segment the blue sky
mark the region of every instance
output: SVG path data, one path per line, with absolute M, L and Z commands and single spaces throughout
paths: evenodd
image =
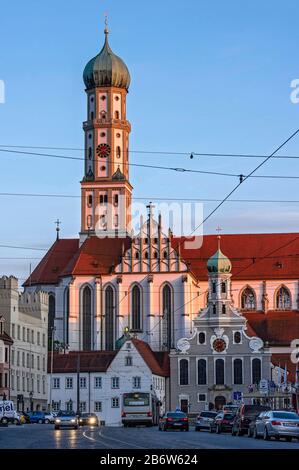
M 299 123 L 299 106 L 290 101 L 291 81 L 299 77 L 298 45 L 299 41 L 298 18 L 299 6 L 296 0 L 267 2 L 235 0 L 184 1 L 170 0 L 145 2 L 135 1 L 57 1 L 21 0 L 1 6 L 0 53 L 0 79 L 5 81 L 6 101 L 0 107 L 0 144 L 83 148 L 82 122 L 85 118 L 85 96 L 82 74 L 86 62 L 100 50 L 103 42 L 103 19 L 105 10 L 109 13 L 110 43 L 113 50 L 124 59 L 130 70 L 132 81 L 128 98 L 128 117 L 132 125 L 130 145 L 132 150 L 269 154 L 296 129 Z M 80 225 L 80 200 L 0 196 L 2 244 L 48 247 L 55 238 L 54 222 L 58 216 L 62 221 L 62 237 L 77 236 Z M 60 193 L 79 196 L 83 164 L 79 162 L 7 154 L 1 152 L 0 191 L 23 193 Z M 223 198 L 237 181 L 225 177 L 130 168 L 135 197 Z M 298 231 L 298 204 L 261 204 L 227 203 L 204 226 L 205 233 L 214 233 L 217 226 L 221 225 L 224 233 Z M 191 159 L 187 156 L 133 154 L 129 157 L 132 162 L 247 174 L 261 160 L 206 157 Z M 299 199 L 297 180 L 261 180 L 248 180 L 234 196 L 244 199 Z M 269 161 L 258 174 L 299 175 L 299 160 Z M 28 271 L 30 260 L 0 260 L 0 272 L 24 277 Z M 0 248 L 0 257 L 39 257 L 41 252 Z M 281 154 L 298 155 L 299 136 L 287 145 Z M 82 156 L 80 151 L 52 151 L 59 154 Z M 205 203 L 205 216 L 213 209 L 215 203 Z

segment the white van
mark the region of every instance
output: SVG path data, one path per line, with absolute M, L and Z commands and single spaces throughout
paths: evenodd
M 0 423 L 1 423 L 5 424 L 10 422 L 12 423 L 19 424 L 19 418 L 14 408 L 14 404 L 13 401 L 7 400 L 3 401 L 0 401 Z

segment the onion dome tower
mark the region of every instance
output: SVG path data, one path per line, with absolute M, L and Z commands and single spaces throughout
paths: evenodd
M 132 187 L 129 181 L 129 135 L 132 128 L 126 118 L 126 98 L 130 83 L 130 76 L 129 71 L 124 61 L 113 52 L 109 44 L 108 37 L 109 33 L 106 20 L 104 44 L 100 52 L 87 63 L 83 73 L 83 78 L 86 89 L 87 99 L 87 119 L 83 124 L 83 129 L 85 133 L 85 168 L 84 175 L 81 185 L 81 227 L 80 238 L 82 243 L 89 235 L 108 236 L 125 236 L 129 231 L 131 216 L 130 206 L 131 208 Z

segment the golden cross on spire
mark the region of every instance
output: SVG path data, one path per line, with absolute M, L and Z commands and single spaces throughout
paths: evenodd
M 105 18 L 104 22 L 105 26 L 104 32 L 106 33 L 104 34 L 108 34 L 109 33 L 108 24 L 108 12 L 105 12 L 104 16 Z
M 218 237 L 217 235 L 218 241 L 218 249 L 220 249 L 220 243 L 221 237 L 220 232 L 221 234 L 222 229 L 219 225 L 216 229 L 217 233 L 218 231 Z
M 54 223 L 56 224 L 56 239 L 59 240 L 59 235 L 61 222 L 58 218 Z

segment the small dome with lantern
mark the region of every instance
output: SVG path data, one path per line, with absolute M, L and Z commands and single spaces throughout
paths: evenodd
M 112 86 L 125 89 L 128 91 L 130 83 L 130 76 L 128 68 L 122 59 L 113 53 L 108 42 L 108 36 L 109 32 L 106 24 L 105 33 L 105 42 L 103 47 L 99 54 L 89 61 L 86 66 L 83 73 L 83 79 L 87 90 L 90 89 L 101 86 Z
M 220 248 L 220 236 L 218 236 L 218 248 L 215 254 L 210 257 L 207 263 L 207 268 L 210 274 L 211 273 L 230 273 L 232 268 L 232 265 L 228 257 L 223 254 Z

